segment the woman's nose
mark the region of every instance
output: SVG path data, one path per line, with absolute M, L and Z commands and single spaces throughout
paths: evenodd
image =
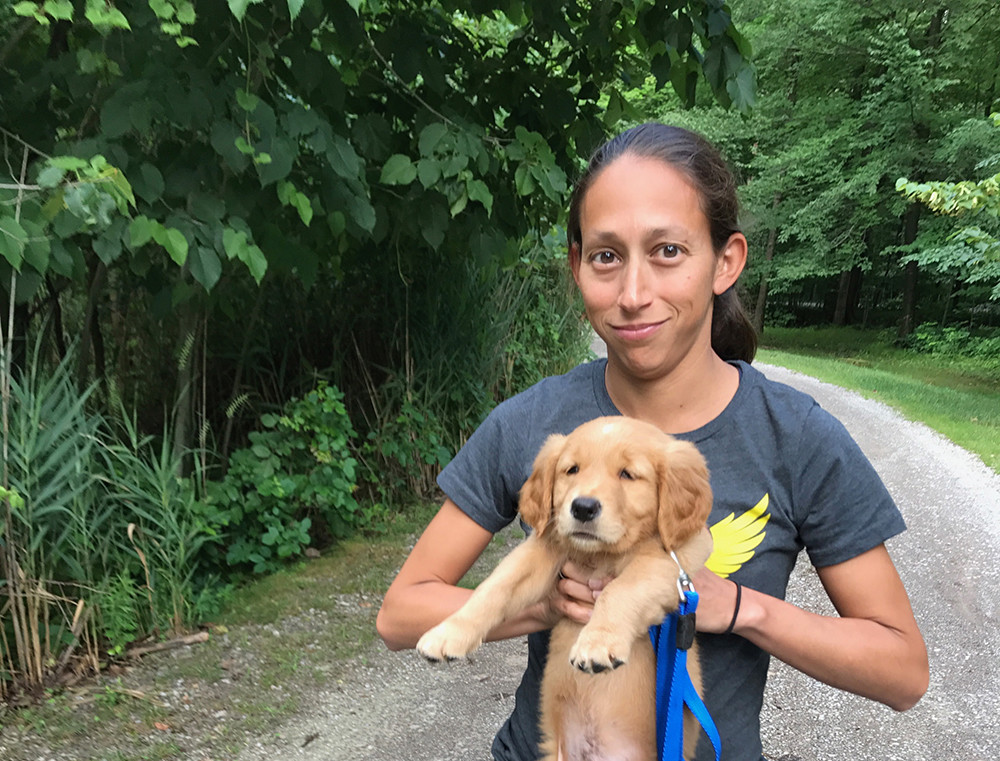
M 621 289 L 619 295 L 619 306 L 625 311 L 636 311 L 649 303 L 649 291 L 648 274 L 645 270 L 643 258 L 639 257 L 630 257 L 625 266 L 622 273 Z

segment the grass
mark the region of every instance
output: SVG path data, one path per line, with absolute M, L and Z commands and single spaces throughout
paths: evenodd
M 972 358 L 919 354 L 896 347 L 886 334 L 845 328 L 809 329 L 769 329 L 764 334 L 758 357 L 759 361 L 785 367 L 858 392 L 868 398 L 876 399 L 896 409 L 908 419 L 922 422 L 960 446 L 976 454 L 995 472 L 1000 473 L 1000 373 L 996 362 L 978 361 Z

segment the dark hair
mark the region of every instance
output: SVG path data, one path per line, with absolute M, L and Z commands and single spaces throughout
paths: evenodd
M 626 155 L 660 160 L 683 173 L 698 193 L 703 211 L 708 221 L 713 249 L 720 254 L 732 234 L 740 232 L 738 221 L 739 209 L 735 180 L 726 163 L 714 146 L 701 136 L 685 129 L 658 123 L 646 123 L 630 129 L 611 139 L 594 152 L 585 171 L 575 186 L 571 199 L 567 235 L 570 248 L 581 245 L 580 208 L 584 197 L 599 173 L 617 159 Z M 752 361 L 757 347 L 756 332 L 745 311 L 734 286 L 714 298 L 711 339 L 713 349 L 722 359 Z

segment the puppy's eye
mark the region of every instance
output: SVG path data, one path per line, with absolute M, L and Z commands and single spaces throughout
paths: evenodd
M 619 476 L 622 480 L 634 480 L 634 476 L 626 469 L 622 469 Z
M 578 473 L 579 469 L 578 465 L 573 464 L 575 465 L 570 466 L 566 471 L 567 475 L 573 475 Z

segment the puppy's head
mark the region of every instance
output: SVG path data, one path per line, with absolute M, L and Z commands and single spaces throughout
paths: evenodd
M 587 422 L 566 436 L 550 436 L 536 458 L 533 471 L 520 493 L 520 515 L 541 536 L 548 536 L 578 552 L 620 554 L 639 541 L 658 533 L 667 549 L 678 546 L 704 527 L 713 502 L 704 460 L 693 445 L 676 440 L 648 423 L 622 417 L 607 417 Z

